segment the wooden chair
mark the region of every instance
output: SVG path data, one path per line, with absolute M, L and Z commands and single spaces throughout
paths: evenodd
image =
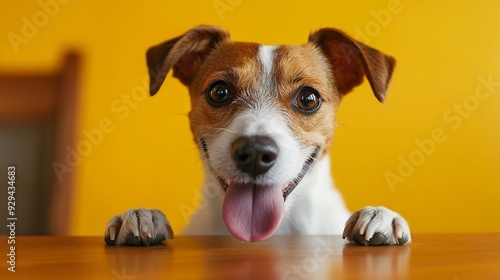
M 74 172 L 67 172 L 58 177 L 53 167 L 54 163 L 66 164 L 67 147 L 75 148 L 77 137 L 77 123 L 79 108 L 81 64 L 81 57 L 75 52 L 69 52 L 65 57 L 62 65 L 59 70 L 53 73 L 0 73 L 0 178 L 4 185 L 7 179 L 7 166 L 14 165 L 16 169 L 16 208 L 15 212 L 16 222 L 16 234 L 36 234 L 65 235 L 69 233 L 73 201 Z M 1 203 L 0 220 L 6 221 L 7 209 L 6 203 Z M 0 190 L 0 201 L 6 202 L 7 187 Z M 3 234 L 7 233 L 7 227 L 0 227 Z

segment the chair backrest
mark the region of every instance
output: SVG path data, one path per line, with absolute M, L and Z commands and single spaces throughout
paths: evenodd
M 70 229 L 70 216 L 72 212 L 74 180 L 74 167 L 62 176 L 55 171 L 54 163 L 66 164 L 68 149 L 75 147 L 77 138 L 77 120 L 79 108 L 81 65 L 81 57 L 75 52 L 68 52 L 59 70 L 53 73 L 0 73 L 0 181 L 7 181 L 7 166 L 15 166 L 16 171 L 15 186 L 15 204 L 16 234 L 38 234 L 67 235 Z M 0 201 L 7 201 L 7 187 L 0 190 Z M 0 220 L 6 221 L 7 215 L 6 207 L 0 211 Z M 7 227 L 1 227 L 1 233 L 7 233 Z

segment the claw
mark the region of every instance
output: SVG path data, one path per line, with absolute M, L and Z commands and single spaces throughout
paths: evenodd
M 169 234 L 168 240 L 169 239 L 173 239 L 174 237 L 174 233 L 172 228 L 168 223 L 167 225 L 167 230 Z M 164 239 L 162 240 L 165 240 L 165 237 L 163 236 Z
M 151 240 L 149 237 L 142 240 L 142 245 L 147 247 L 151 245 Z
M 394 231 L 397 238 L 399 239 L 403 237 L 403 228 L 401 224 L 395 219 L 393 222 L 394 227 Z
M 357 233 L 355 233 L 352 238 L 355 243 L 359 245 L 365 246 L 369 246 L 369 242 L 365 239 L 364 235 Z
M 116 240 L 111 240 L 109 237 L 109 235 L 106 235 L 104 239 L 104 241 L 105 241 L 107 245 L 114 245 L 116 244 Z
M 409 239 L 407 235 L 403 235 L 403 237 L 399 238 L 398 239 L 398 244 L 401 245 L 402 245 L 408 242 Z
M 113 226 L 111 226 L 109 230 L 110 231 L 109 236 L 110 240 L 113 241 L 115 240 L 116 234 L 116 228 Z

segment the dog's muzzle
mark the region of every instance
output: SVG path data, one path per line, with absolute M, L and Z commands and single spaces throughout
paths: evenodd
M 222 209 L 223 219 L 229 231 L 237 238 L 244 241 L 257 241 L 264 240 L 272 236 L 278 227 L 284 214 L 285 208 L 284 204 L 287 197 L 299 183 L 308 171 L 319 151 L 319 147 L 315 147 L 311 155 L 306 159 L 300 172 L 289 182 L 283 185 L 269 184 L 269 185 L 257 183 L 258 177 L 263 175 L 271 169 L 277 160 L 280 150 L 275 141 L 266 136 L 238 137 L 230 146 L 231 158 L 238 169 L 252 178 L 248 181 L 224 177 L 217 175 L 209 164 L 208 167 L 217 177 L 225 193 Z M 207 160 L 210 161 L 208 145 L 204 140 L 200 138 L 200 146 Z

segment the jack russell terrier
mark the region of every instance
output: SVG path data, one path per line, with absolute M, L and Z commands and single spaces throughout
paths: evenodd
M 189 89 L 191 104 L 189 118 L 194 140 L 200 150 L 205 172 L 204 191 L 218 194 L 203 203 L 203 207 L 194 214 L 182 234 L 189 235 L 218 235 L 231 234 L 240 240 L 253 242 L 267 239 L 274 234 L 341 235 L 356 245 L 392 245 L 408 243 L 412 240 L 408 224 L 399 214 L 384 207 L 367 207 L 351 214 L 346 207 L 339 192 L 334 187 L 330 172 L 330 147 L 335 127 L 334 118 L 342 98 L 367 77 L 375 97 L 384 102 L 395 63 L 395 59 L 357 41 L 337 29 L 325 28 L 311 34 L 306 45 L 280 45 L 272 46 L 232 41 L 227 31 L 217 27 L 199 26 L 178 37 L 150 48 L 146 53 L 150 77 L 150 95 L 156 94 L 170 70 Z M 114 217 L 108 222 L 105 233 L 105 242 L 111 245 L 149 245 L 173 238 L 173 232 L 164 214 L 158 210 L 141 208 Z

